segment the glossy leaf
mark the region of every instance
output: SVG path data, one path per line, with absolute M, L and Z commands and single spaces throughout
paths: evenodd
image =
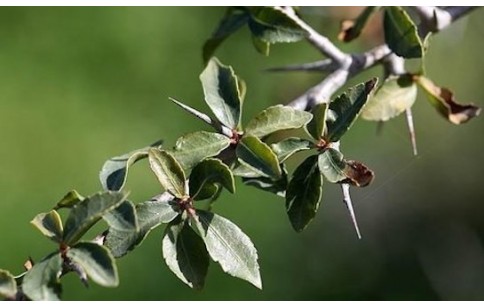
M 156 149 L 149 149 L 149 157 L 150 167 L 157 177 L 162 187 L 175 196 L 175 197 L 182 198 L 188 195 L 185 188 L 185 184 L 186 180 L 184 172 L 182 168 L 175 158 L 169 153 L 165 151 Z
M 242 105 L 241 94 L 238 81 L 232 67 L 223 65 L 216 58 L 212 58 L 208 63 L 205 69 L 200 76 L 202 84 L 206 102 L 218 120 L 227 127 L 232 129 L 236 129 L 240 122 Z
M 341 24 L 341 30 L 339 34 L 338 33 L 338 38 L 340 41 L 349 42 L 359 37 L 363 29 L 372 15 L 379 10 L 380 6 L 369 6 L 365 8 L 355 20 L 344 20 Z
M 178 209 L 173 205 L 171 203 L 174 197 L 168 193 L 165 193 L 150 201 L 147 201 L 137 205 L 136 208 L 138 231 L 134 230 L 125 230 L 110 228 L 103 244 L 110 249 L 114 257 L 118 258 L 123 256 L 141 244 L 150 231 L 163 223 L 169 223 L 179 215 Z
M 261 140 L 254 136 L 247 136 L 241 139 L 236 149 L 236 154 L 239 159 L 244 162 L 248 165 L 266 175 L 270 177 L 278 178 L 281 174 L 281 170 L 276 156 L 269 146 L 262 142 Z
M 135 206 L 130 200 L 126 200 L 117 207 L 111 211 L 106 213 L 103 218 L 108 224 L 110 229 L 124 230 L 131 231 L 135 231 L 138 229 L 138 225 Z
M 66 221 L 64 227 L 64 243 L 68 245 L 75 243 L 104 215 L 118 206 L 125 200 L 127 196 L 125 193 L 119 192 L 108 191 L 106 192 L 98 193 L 89 197 L 84 199 L 83 201 L 72 208 Z
M 76 190 L 71 190 L 59 201 L 55 207 L 56 210 L 62 208 L 71 208 L 75 205 L 81 202 L 84 198 L 83 196 L 79 194 Z
M 377 82 L 378 78 L 374 78 L 366 82 L 359 84 L 349 89 L 332 101 L 329 107 L 335 114 L 336 118 L 332 121 L 327 121 L 327 125 L 328 135 L 326 139 L 331 142 L 336 142 L 348 131 L 358 116 L 361 110 L 365 105 Z
M 280 163 L 282 163 L 291 156 L 297 152 L 307 150 L 311 148 L 313 143 L 307 140 L 295 137 L 290 137 L 277 143 L 271 144 L 271 148 L 276 155 Z
M 385 80 L 381 87 L 377 89 L 374 95 L 370 97 L 361 114 L 362 118 L 366 120 L 377 121 L 386 121 L 399 115 L 409 108 L 411 108 L 415 101 L 417 96 L 417 88 L 411 77 L 407 75 L 398 77 L 393 76 Z
M 212 56 L 215 51 L 222 42 L 228 37 L 239 29 L 246 24 L 250 16 L 244 11 L 233 8 L 228 8 L 227 12 L 209 39 L 204 43 L 203 50 L 203 57 L 204 63 L 207 63 Z
M 14 298 L 17 292 L 17 285 L 14 276 L 9 272 L 5 270 L 0 269 L 0 297 L 9 298 Z
M 205 243 L 208 252 L 210 256 L 214 261 L 219 263 L 224 271 L 233 276 L 247 281 L 260 289 L 262 288 L 261 278 L 260 276 L 257 252 L 253 244 L 247 235 L 243 233 L 241 229 L 229 220 L 213 213 L 201 210 L 196 210 L 196 214 L 192 218 L 192 222 Z
M 344 160 L 343 154 L 337 150 L 332 148 L 328 148 L 318 156 L 318 167 L 320 171 L 325 177 L 329 182 L 336 183 L 341 181 L 347 178 L 345 172 L 346 164 Z
M 245 128 L 245 134 L 253 135 L 259 138 L 262 138 L 272 133 L 280 130 L 300 128 L 306 124 L 311 120 L 312 116 L 310 113 L 303 111 L 297 110 L 291 107 L 276 105 L 278 106 L 273 106 L 266 109 L 252 119 Z
M 149 147 L 142 148 L 120 156 L 114 157 L 106 161 L 103 166 L 100 172 L 100 179 L 103 189 L 108 190 L 118 191 L 122 189 L 126 182 L 129 167 L 135 163 L 140 160 L 148 157 L 148 150 L 152 147 L 158 147 L 163 143 L 160 141 L 155 143 Z
M 31 300 L 40 301 L 49 301 L 58 300 L 62 289 L 59 279 L 62 269 L 62 259 L 60 253 L 53 253 L 34 265 L 26 274 L 23 279 L 22 286 L 22 290 Z
M 267 177 L 267 175 L 251 166 L 241 160 L 238 160 L 232 168 L 232 172 L 234 176 L 244 177 L 246 178 L 250 178 Z
M 229 167 L 217 159 L 207 159 L 195 166 L 190 175 L 189 182 L 189 186 L 190 196 L 196 200 L 202 200 L 210 198 L 217 190 L 216 184 L 219 184 L 226 188 L 229 192 L 234 193 L 235 189 L 234 177 Z
M 179 279 L 192 288 L 197 289 L 202 289 L 204 285 L 206 276 L 208 271 L 209 261 L 209 256 L 204 243 L 200 236 L 193 231 L 184 221 L 176 223 L 170 223 L 167 227 L 162 242 L 162 252 L 166 263 L 170 269 Z
M 283 12 L 272 7 L 259 7 L 251 9 L 251 18 L 249 21 L 249 28 L 254 36 L 261 40 L 271 44 L 287 42 L 295 42 L 304 38 L 306 34 L 305 30 L 302 29 L 297 22 L 293 20 L 290 16 Z
M 425 92 L 430 102 L 444 118 L 454 124 L 461 124 L 466 122 L 479 115 L 482 109 L 472 104 L 462 105 L 454 100 L 454 94 L 449 89 L 438 87 L 429 79 L 420 75 L 417 80 L 418 83 Z
M 421 58 L 423 55 L 423 44 L 418 33 L 417 27 L 409 16 L 401 7 L 393 6 L 385 7 L 384 19 L 383 20 L 385 41 L 392 51 L 399 56 L 406 58 Z
M 288 185 L 286 196 L 286 207 L 289 219 L 294 229 L 298 232 L 303 231 L 314 218 L 319 207 L 322 195 L 322 186 L 323 182 L 321 174 L 318 167 L 318 155 L 314 155 L 307 158 L 296 168 Z
M 283 163 L 281 165 L 282 174 L 281 177 L 276 179 L 264 177 L 242 178 L 243 183 L 247 185 L 255 187 L 264 191 L 270 192 L 277 195 L 281 197 L 285 197 L 287 187 L 288 183 L 287 172 Z
M 56 242 L 60 243 L 63 238 L 63 228 L 61 218 L 57 211 L 53 210 L 46 213 L 41 213 L 35 216 L 35 217 L 31 222 L 39 231 L 50 239 Z
M 350 160 L 345 160 L 346 166 L 345 171 L 344 171 L 347 177 L 343 182 L 344 183 L 350 184 L 354 186 L 360 187 L 364 187 L 370 184 L 374 178 L 374 172 L 362 163 L 356 161 Z
M 202 131 L 199 131 L 182 136 L 178 139 L 174 150 L 169 152 L 171 153 L 186 171 L 191 169 L 200 162 L 206 158 L 215 156 L 230 145 L 231 139 L 221 134 Z
M 98 284 L 107 287 L 116 287 L 119 283 L 116 265 L 113 257 L 110 251 L 105 247 L 95 243 L 85 242 L 80 242 L 70 248 L 67 252 L 67 256 L 75 263 L 82 267 L 90 278 Z
M 326 125 L 327 116 L 328 108 L 328 104 L 324 103 L 322 104 L 317 104 L 312 108 L 311 112 L 313 116 L 311 121 L 307 124 L 306 128 L 308 133 L 317 141 L 321 139 L 325 135 L 327 130 Z

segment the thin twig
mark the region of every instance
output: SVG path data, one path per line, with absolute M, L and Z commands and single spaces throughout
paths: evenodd
M 296 64 L 279 67 L 264 69 L 269 72 L 281 72 L 294 71 L 317 72 L 329 72 L 333 70 L 339 66 L 332 60 L 330 59 L 324 59 L 324 60 L 313 62 L 300 64 Z

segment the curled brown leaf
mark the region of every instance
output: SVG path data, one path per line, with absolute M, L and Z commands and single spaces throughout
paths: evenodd
M 366 166 L 358 161 L 350 160 L 345 160 L 346 166 L 344 172 L 347 178 L 341 182 L 344 183 L 359 187 L 363 187 L 367 186 L 371 183 L 374 178 L 374 172 Z

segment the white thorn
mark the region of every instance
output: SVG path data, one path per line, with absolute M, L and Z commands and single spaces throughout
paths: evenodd
M 350 185 L 348 184 L 341 184 L 341 186 L 343 193 L 344 202 L 346 205 L 350 214 L 355 230 L 357 234 L 358 239 L 362 239 L 362 238 L 358 225 L 354 211 L 352 203 L 349 188 L 350 190 Z
M 406 118 L 412 145 L 413 153 L 416 157 L 418 155 L 417 148 L 416 137 L 412 113 L 411 108 L 407 108 L 409 109 L 406 109 Z

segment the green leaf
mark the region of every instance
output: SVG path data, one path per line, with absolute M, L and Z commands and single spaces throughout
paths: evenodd
M 368 98 L 375 86 L 378 80 L 376 77 L 366 82 L 359 84 L 349 89 L 332 101 L 329 107 L 335 113 L 336 119 L 333 121 L 328 121 L 327 126 L 328 134 L 325 139 L 331 142 L 336 142 L 348 131 L 353 123 L 368 100 Z
M 162 252 L 166 263 L 170 269 L 179 279 L 192 288 L 197 289 L 202 289 L 204 285 L 206 276 L 208 271 L 209 261 L 209 256 L 204 243 L 200 236 L 193 231 L 184 221 L 175 223 L 173 222 L 167 226 L 162 242 Z
M 75 205 L 81 202 L 84 198 L 83 196 L 79 194 L 76 190 L 71 190 L 59 201 L 55 207 L 56 210 L 62 208 L 71 208 Z
M 223 65 L 218 59 L 212 58 L 208 63 L 205 69 L 200 76 L 202 84 L 206 102 L 218 120 L 227 127 L 232 129 L 236 129 L 240 122 L 241 116 L 242 102 L 240 98 L 241 94 L 238 81 L 232 67 Z
M 229 138 L 221 134 L 202 131 L 199 131 L 182 136 L 178 139 L 174 150 L 170 152 L 182 166 L 186 172 L 192 168 L 207 157 L 212 157 L 218 155 L 223 150 L 229 146 L 231 142 Z
M 278 105 L 267 108 L 251 120 L 246 127 L 245 132 L 247 134 L 253 135 L 260 138 L 264 137 L 272 133 L 280 130 L 300 128 L 306 124 L 312 119 L 312 115 L 307 112 L 294 109 L 295 108 L 279 105 Z
M 425 92 L 430 102 L 437 110 L 440 114 L 450 122 L 454 124 L 461 124 L 466 122 L 479 115 L 482 109 L 472 104 L 468 104 L 464 105 L 460 104 L 454 100 L 454 94 L 449 89 L 437 86 L 429 79 L 420 75 L 417 80 L 418 84 Z
M 147 201 L 137 205 L 136 208 L 138 231 L 134 230 L 125 230 L 110 228 L 103 244 L 110 249 L 114 257 L 118 258 L 123 256 L 141 244 L 151 230 L 163 223 L 168 223 L 177 217 L 179 213 L 174 205 L 171 204 L 174 197 L 168 193 L 165 193 L 150 201 Z
M 258 37 L 256 35 L 252 35 L 252 41 L 253 45 L 257 51 L 258 52 L 263 55 L 267 57 L 270 53 L 270 43 L 267 42 L 262 40 Z
M 314 139 L 319 141 L 326 133 L 327 128 L 326 127 L 327 114 L 328 108 L 328 104 L 324 103 L 322 104 L 318 104 L 313 107 L 311 111 L 313 116 L 311 121 L 306 126 L 307 131 Z
M 298 232 L 300 232 L 306 228 L 316 215 L 322 195 L 322 186 L 323 182 L 321 174 L 318 167 L 318 155 L 313 155 L 304 160 L 296 169 L 288 185 L 286 196 L 286 208 L 291 223 L 294 229 Z
M 120 192 L 107 191 L 107 192 L 98 193 L 87 198 L 86 198 L 80 203 L 74 206 L 70 212 L 64 226 L 64 243 L 68 245 L 74 244 L 76 242 L 104 215 L 118 206 L 126 199 L 127 194 Z
M 260 289 L 262 288 L 261 278 L 260 276 L 257 252 L 253 244 L 247 235 L 242 232 L 240 228 L 230 221 L 213 213 L 201 210 L 196 210 L 196 215 L 192 216 L 192 222 L 205 243 L 207 249 L 210 256 L 214 261 L 219 263 L 224 271 L 233 276 L 247 281 Z
M 244 136 L 240 141 L 236 149 L 236 154 L 239 159 L 247 164 L 253 168 L 270 177 L 277 178 L 281 176 L 281 171 L 277 157 L 274 153 L 269 146 L 262 142 L 261 140 L 254 136 Z
M 271 144 L 271 148 L 276 155 L 280 163 L 282 163 L 291 156 L 297 152 L 310 149 L 312 147 L 313 143 L 310 141 L 295 137 L 291 137 L 281 141 L 277 143 Z
M 17 285 L 14 276 L 8 271 L 0 269 L 0 296 L 6 298 L 14 298 L 17 292 Z
M 386 121 L 397 116 L 413 105 L 417 96 L 417 88 L 410 75 L 404 75 L 402 76 L 392 76 L 386 79 L 380 88 L 377 89 L 374 95 L 370 97 L 361 114 L 362 118 L 366 120 L 377 121 Z
M 220 184 L 228 190 L 229 192 L 234 193 L 235 189 L 234 177 L 229 167 L 217 159 L 206 159 L 197 165 L 191 172 L 189 180 L 189 189 L 191 197 L 196 200 L 201 200 L 208 199 L 216 193 L 217 189 L 216 184 Z
M 423 45 L 418 33 L 417 27 L 406 12 L 400 7 L 395 6 L 385 7 L 384 19 L 383 20 L 385 41 L 393 52 L 399 56 L 406 58 L 421 58 L 423 55 Z
M 207 63 L 212 56 L 215 51 L 224 40 L 243 26 L 248 22 L 249 16 L 245 11 L 238 10 L 234 8 L 228 8 L 225 15 L 209 39 L 204 43 L 203 50 L 203 57 L 204 63 Z
M 61 218 L 57 211 L 53 210 L 46 213 L 41 213 L 35 216 L 35 217 L 31 222 L 40 232 L 55 242 L 60 243 L 63 238 L 63 228 Z
M 243 183 L 247 185 L 255 187 L 264 191 L 270 192 L 275 194 L 281 197 L 285 197 L 285 195 L 288 183 L 287 175 L 287 171 L 283 163 L 281 165 L 282 174 L 280 178 L 276 179 L 264 177 L 242 178 Z
M 362 12 L 355 20 L 344 20 L 341 24 L 341 30 L 339 34 L 338 33 L 338 38 L 340 41 L 349 42 L 357 38 L 361 33 L 363 29 L 372 15 L 379 10 L 380 6 L 367 6 Z
M 141 149 L 135 150 L 126 154 L 119 156 L 111 158 L 105 162 L 100 172 L 100 179 L 103 189 L 107 190 L 120 191 L 124 186 L 126 182 L 129 167 L 138 161 L 147 157 L 148 157 L 148 150 L 153 147 L 160 147 L 163 141 L 158 141 L 150 146 Z
M 105 287 L 114 287 L 118 286 L 119 282 L 116 265 L 113 257 L 110 251 L 105 247 L 95 243 L 85 242 L 80 242 L 70 248 L 67 252 L 67 256 L 75 263 L 82 267 L 90 278 L 98 284 Z
M 295 21 L 288 15 L 286 13 L 272 7 L 260 7 L 251 9 L 251 18 L 248 24 L 252 34 L 261 40 L 271 44 L 276 43 L 282 43 L 295 42 L 303 39 L 306 35 L 306 31 L 302 29 L 296 21 Z
M 149 158 L 150 166 L 152 170 L 155 174 L 161 184 L 165 189 L 176 197 L 181 198 L 187 196 L 185 185 L 186 180 L 184 172 L 182 168 L 175 158 L 169 153 L 165 151 L 156 149 L 150 149 L 148 153 L 149 153 Z
M 62 259 L 60 253 L 56 252 L 48 256 L 33 266 L 32 269 L 27 272 L 23 279 L 22 290 L 31 300 L 38 301 L 48 301 L 59 300 L 59 296 L 62 290 L 62 288 L 59 279 L 62 269 Z
M 326 178 L 329 182 L 336 183 L 341 181 L 347 178 L 345 171 L 346 165 L 343 154 L 337 150 L 332 148 L 327 148 L 324 152 L 319 155 L 318 160 L 318 166 L 320 171 Z
M 135 231 L 138 230 L 137 216 L 136 213 L 135 206 L 130 200 L 126 200 L 117 207 L 111 211 L 104 214 L 103 218 L 108 224 L 111 230 L 112 229 L 131 231 Z
M 267 177 L 267 175 L 251 166 L 239 159 L 238 159 L 235 164 L 232 168 L 232 172 L 234 176 L 236 176 L 250 178 Z

